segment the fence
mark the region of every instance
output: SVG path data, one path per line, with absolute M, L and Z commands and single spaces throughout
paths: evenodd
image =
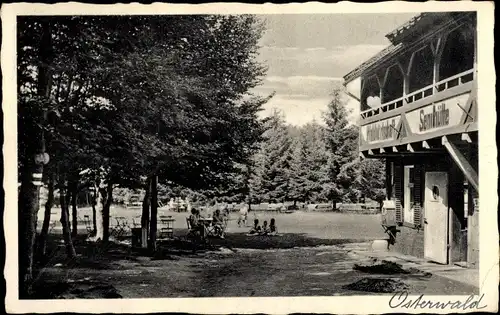
M 368 203 L 344 204 L 338 203 L 336 207 L 336 212 L 348 213 L 369 214 L 373 214 L 380 213 L 380 208 L 379 204 L 375 203 Z M 296 209 L 298 210 L 314 212 L 327 212 L 334 211 L 332 203 L 323 203 L 319 204 L 297 204 Z M 277 203 L 276 204 L 270 203 L 262 203 L 258 204 L 251 204 L 251 211 L 275 211 L 277 212 L 283 209 L 283 206 L 291 206 L 287 204 Z M 235 205 L 229 205 L 229 209 L 232 211 L 238 211 L 244 204 L 237 204 Z
M 375 214 L 380 213 L 380 205 L 375 203 L 368 204 L 364 204 L 358 203 L 356 204 L 343 204 L 339 205 L 339 211 L 343 213 L 348 213 L 367 214 Z

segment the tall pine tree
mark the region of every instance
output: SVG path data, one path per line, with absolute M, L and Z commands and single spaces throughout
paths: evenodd
M 285 123 L 282 113 L 275 110 L 267 122 L 267 129 L 264 135 L 264 140 L 259 151 L 255 157 L 255 174 L 254 189 L 260 197 L 261 201 L 270 202 L 282 202 L 289 199 L 290 183 L 290 170 L 292 155 L 292 141 L 290 137 L 288 127 Z
M 333 202 L 333 206 L 336 210 L 336 203 L 342 200 L 343 196 L 347 193 L 344 186 L 339 181 L 339 177 L 342 167 L 356 158 L 357 152 L 357 141 L 358 131 L 356 127 L 349 125 L 347 118 L 348 113 L 343 98 L 343 92 L 341 88 L 335 88 L 331 95 L 332 99 L 328 105 L 328 109 L 324 116 L 324 119 L 327 126 L 326 131 L 326 138 L 327 148 L 329 152 L 328 171 L 330 181 L 326 188 L 328 199 Z
M 325 136 L 325 128 L 314 121 L 301 127 L 299 135 L 295 138 L 295 145 L 293 153 L 291 171 L 291 199 L 295 201 L 305 201 L 317 202 L 325 200 L 324 186 L 329 182 L 328 177 L 328 153 L 326 149 Z

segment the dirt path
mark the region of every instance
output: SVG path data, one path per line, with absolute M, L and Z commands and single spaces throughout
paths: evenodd
M 446 279 L 433 276 L 417 274 L 399 274 L 387 275 L 360 271 L 352 268 L 359 261 L 353 261 L 339 246 L 326 246 L 280 249 L 227 249 L 195 254 L 167 255 L 165 259 L 157 260 L 145 257 L 136 257 L 114 260 L 98 269 L 86 267 L 66 268 L 62 266 L 46 268 L 40 279 L 45 282 L 44 293 L 50 291 L 50 283 L 57 279 L 74 286 L 72 295 L 67 293 L 64 297 L 95 297 L 88 293 L 82 295 L 82 286 L 90 287 L 105 284 L 111 285 L 122 298 L 157 297 L 204 297 L 237 296 L 305 296 L 318 295 L 322 296 L 382 294 L 404 289 L 411 293 L 438 294 L 470 294 L 475 290 Z M 349 285 L 361 287 L 366 286 L 366 281 L 378 281 L 379 292 L 367 292 L 345 288 Z M 116 297 L 110 288 L 109 297 Z

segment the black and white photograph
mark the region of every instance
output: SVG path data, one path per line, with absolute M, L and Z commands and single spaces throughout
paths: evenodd
M 334 312 L 338 313 L 469 312 L 498 310 L 498 215 L 493 46 L 493 3 L 397 3 L 391 11 L 388 4 L 348 4 L 240 5 L 217 6 L 139 5 L 104 6 L 87 4 L 13 4 L 2 6 L 2 53 L 4 133 L 4 166 L 7 305 L 7 312 L 93 311 L 114 312 L 181 311 L 203 313 L 251 313 Z M 480 217 L 479 194 L 483 200 Z M 155 303 L 139 301 L 154 298 Z

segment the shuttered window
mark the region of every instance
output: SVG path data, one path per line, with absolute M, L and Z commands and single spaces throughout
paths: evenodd
M 423 166 L 418 164 L 413 166 L 404 166 L 398 163 L 394 163 L 394 190 L 396 209 L 396 222 L 400 224 L 406 223 L 405 224 L 411 227 L 420 227 L 422 223 L 422 215 L 423 193 L 422 189 L 423 179 Z M 408 178 L 405 181 L 405 172 Z M 405 209 L 405 204 L 408 209 Z
M 414 189 L 415 194 L 414 197 L 414 209 L 413 218 L 414 218 L 413 222 L 415 226 L 420 227 L 422 223 L 422 188 L 422 175 L 423 177 L 422 167 L 419 165 L 415 165 Z
M 394 163 L 394 190 L 395 194 L 396 214 L 396 221 L 399 225 L 403 223 L 403 211 L 402 207 L 403 199 L 403 194 L 402 190 L 403 186 L 403 178 L 402 174 L 403 172 L 402 165 L 398 163 Z
M 415 179 L 415 169 L 414 165 L 405 165 L 403 175 L 404 176 L 403 183 L 403 190 L 404 202 L 402 203 L 403 207 L 403 221 L 408 224 L 412 225 L 414 222 L 414 213 L 415 193 L 415 189 L 414 185 Z

